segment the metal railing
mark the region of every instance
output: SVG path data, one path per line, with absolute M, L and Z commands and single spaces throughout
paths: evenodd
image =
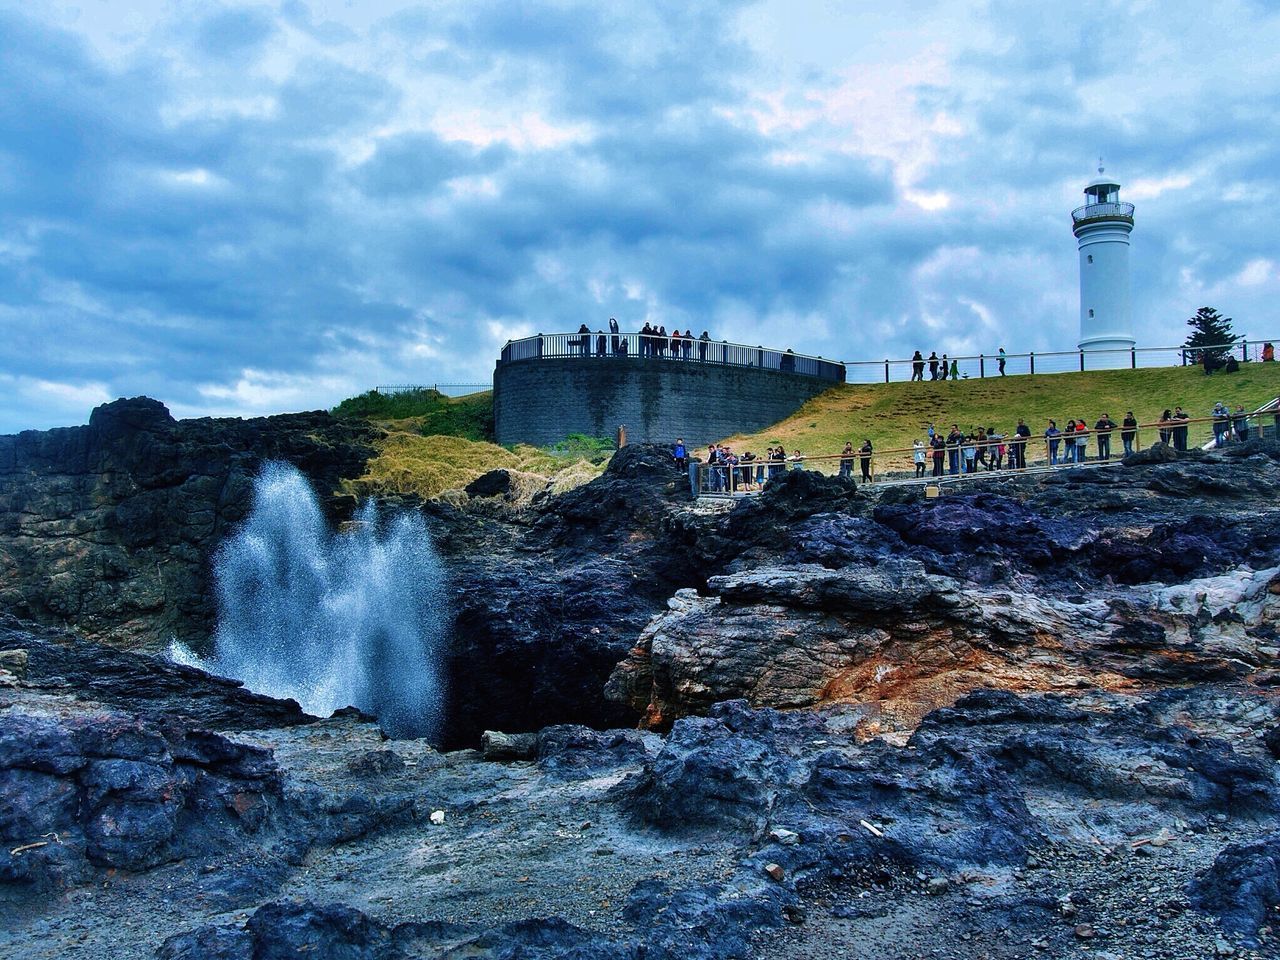
M 444 383 L 422 384 L 389 384 L 379 385 L 374 388 L 376 392 L 386 395 L 425 390 L 434 390 L 446 396 L 455 397 L 491 390 L 493 385 L 489 382 L 482 383 Z
M 636 358 L 757 368 L 818 378 L 836 383 L 846 382 L 846 369 L 844 363 L 783 350 L 707 339 L 596 331 L 591 333 L 543 334 L 506 343 L 500 353 L 499 364 L 550 359 L 572 358 L 602 361 L 617 358 Z
M 691 490 L 696 496 L 739 497 L 761 493 L 771 481 L 794 469 L 849 476 L 857 482 L 874 484 L 923 483 L 1004 476 L 1119 463 L 1124 456 L 1156 443 L 1167 443 L 1179 450 L 1227 444 L 1261 436 L 1273 439 L 1280 435 L 1280 402 L 1272 401 L 1257 412 L 1227 417 L 1179 418 L 1127 427 L 1092 428 L 1056 436 L 1004 437 L 983 441 L 967 437 L 957 443 L 944 440 L 942 447 L 907 448 L 813 456 L 793 454 L 782 460 L 762 459 L 724 463 L 688 462 Z
M 1084 223 L 1095 220 L 1118 219 L 1124 219 L 1132 222 L 1135 209 L 1134 203 L 1117 202 L 1090 203 L 1072 210 L 1073 222 L 1077 224 Z

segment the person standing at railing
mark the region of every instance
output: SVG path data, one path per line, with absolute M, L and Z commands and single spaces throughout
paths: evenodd
M 1138 426 L 1138 422 L 1132 410 L 1129 410 L 1122 422 L 1121 438 L 1123 444 L 1124 456 L 1128 456 L 1134 452 L 1134 443 Z
M 996 471 L 1002 469 L 1005 452 L 1004 436 L 998 433 L 994 427 L 989 425 L 986 430 L 986 434 L 989 445 L 989 451 L 988 471 Z
M 649 322 L 646 321 L 639 334 L 639 356 L 642 358 L 648 357 L 650 353 L 650 339 L 652 332 L 652 328 Z
M 933 477 L 944 477 L 944 459 L 946 444 L 941 435 L 936 434 L 928 441 L 932 451 L 933 473 Z
M 976 439 L 975 434 L 971 433 L 964 436 L 961 447 L 963 471 L 966 474 L 973 474 L 976 470 L 976 456 L 977 452 Z
M 930 381 L 938 381 L 938 370 L 939 360 L 935 351 L 931 351 L 929 359 Z
M 1000 346 L 998 353 L 998 365 L 999 375 L 1002 377 L 1006 375 L 1006 364 L 1007 356 L 1004 348 Z
M 841 453 L 839 467 L 839 476 L 844 477 L 852 477 L 853 462 L 855 458 L 853 446 L 851 441 L 847 441 Z
M 1025 469 L 1027 465 L 1025 452 L 1027 443 L 1032 435 L 1030 429 L 1020 417 L 1017 422 L 1017 426 L 1015 430 L 1015 435 L 1018 439 L 1013 445 L 1013 453 L 1011 466 L 1016 469 Z
M 680 341 L 681 337 L 680 332 L 677 327 L 671 335 L 669 343 L 673 359 L 680 359 Z
M 619 347 L 619 337 L 620 329 L 616 318 L 610 317 L 608 323 L 609 330 L 611 335 L 611 348 L 613 355 L 617 356 L 620 352 Z
M 923 381 L 925 362 L 921 351 L 917 349 L 913 354 L 912 363 L 912 381 Z
M 699 358 L 701 362 L 706 362 L 707 356 L 707 352 L 709 341 L 709 335 L 708 331 L 704 330 L 699 339 Z
M 660 325 L 657 331 L 656 345 L 659 358 L 665 358 L 667 347 L 667 333 L 665 329 L 665 325 Z
M 1230 428 L 1230 412 L 1228 407 L 1220 400 L 1212 409 L 1214 442 L 1215 449 L 1223 446 Z
M 1059 456 L 1059 451 L 1062 433 L 1057 426 L 1055 420 L 1051 419 L 1048 421 L 1049 427 L 1043 432 L 1047 442 L 1048 457 L 1050 465 L 1057 465 Z
M 1089 439 L 1089 432 L 1086 421 L 1082 419 L 1077 419 L 1075 436 L 1074 440 L 1075 444 L 1075 462 L 1082 464 L 1087 462 L 1087 450 Z
M 1095 430 L 1097 438 L 1098 459 L 1104 461 L 1110 460 L 1110 450 L 1111 432 L 1118 426 L 1110 418 L 1108 413 L 1104 412 L 1095 425 Z
M 1237 438 L 1240 442 L 1247 442 L 1249 434 L 1248 416 L 1243 406 L 1238 405 L 1236 409 L 1232 423 L 1235 434 Z
M 989 444 L 985 427 L 979 426 L 976 430 L 974 435 L 976 451 L 975 458 L 975 466 L 979 471 L 988 469 Z
M 603 331 L 598 330 L 596 343 L 597 349 L 597 357 L 606 357 L 607 340 Z
M 1172 419 L 1175 425 L 1172 430 L 1174 448 L 1182 452 L 1186 452 L 1188 448 L 1188 427 L 1186 422 L 1190 419 L 1180 406 L 1176 406 Z
M 579 336 L 578 341 L 579 350 L 581 357 L 586 358 L 590 356 L 591 336 L 591 331 L 587 325 L 584 323 L 580 325 L 578 332 Z
M 689 360 L 692 348 L 693 336 L 690 330 L 687 328 L 682 338 L 683 359 Z
M 913 461 L 915 469 L 915 475 L 916 479 L 923 478 L 925 474 L 926 458 L 926 450 L 924 442 L 917 437 L 913 442 Z
M 1062 460 L 1063 463 L 1071 463 L 1075 462 L 1075 437 L 1076 425 L 1074 419 L 1069 418 L 1062 435 L 1063 442 L 1064 446 Z
M 950 475 L 958 475 L 960 471 L 960 446 L 964 435 L 960 432 L 957 424 L 953 424 L 951 429 L 946 438 L 946 446 L 948 454 L 948 466 Z
M 871 483 L 871 467 L 873 452 L 873 447 L 870 439 L 866 438 L 860 449 L 860 462 L 862 479 L 863 483 Z

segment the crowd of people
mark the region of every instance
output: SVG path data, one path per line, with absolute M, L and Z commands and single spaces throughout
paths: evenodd
M 912 359 L 912 381 L 924 381 L 925 370 L 927 365 L 930 381 L 956 380 L 960 378 L 958 363 L 957 359 L 950 359 L 945 352 L 939 359 L 936 351 L 932 351 L 929 357 L 925 358 L 920 350 L 915 350 Z M 999 376 L 1006 376 L 1007 354 L 1004 348 L 1000 346 L 996 358 Z
M 914 439 L 910 451 L 915 478 L 955 476 L 994 471 L 1027 469 L 1027 444 L 1036 444 L 1044 453 L 1044 460 L 1051 466 L 1109 461 L 1114 456 L 1128 456 L 1137 450 L 1141 426 L 1132 409 L 1118 422 L 1105 411 L 1091 425 L 1083 418 L 1068 418 L 1060 428 L 1057 420 L 1049 419 L 1038 440 L 1026 421 L 1020 418 L 1007 434 L 990 425 L 963 430 L 954 422 L 945 433 L 931 423 L 925 425 L 926 437 Z M 709 467 L 702 471 L 702 489 L 712 492 L 756 491 L 789 469 L 802 469 L 806 458 L 797 449 L 788 454 L 782 446 L 770 446 L 762 457 L 750 451 L 738 453 L 726 444 L 711 444 L 705 462 Z M 1241 404 L 1232 409 L 1224 402 L 1218 402 L 1210 414 L 1215 446 L 1247 441 L 1251 436 L 1250 415 Z M 1181 406 L 1164 410 L 1154 427 L 1159 441 L 1182 451 L 1188 450 L 1192 417 Z M 857 448 L 848 440 L 836 458 L 839 476 L 851 478 L 857 465 L 863 483 L 874 480 L 874 445 L 869 437 Z M 682 439 L 672 453 L 682 471 L 690 460 Z M 1113 449 L 1113 441 L 1118 433 L 1120 447 Z M 1280 412 L 1274 416 L 1280 428 Z
M 699 360 L 706 361 L 708 349 L 711 340 L 709 332 L 705 330 L 696 338 L 689 328 L 681 334 L 678 328 L 668 334 L 664 325 L 656 327 L 647 322 L 638 334 L 638 355 L 642 357 L 681 359 L 689 360 L 696 352 Z M 627 356 L 630 350 L 630 341 L 628 336 L 621 333 L 617 320 L 611 317 L 608 322 L 609 332 L 598 330 L 593 333 L 585 323 L 579 326 L 577 348 L 583 357 Z

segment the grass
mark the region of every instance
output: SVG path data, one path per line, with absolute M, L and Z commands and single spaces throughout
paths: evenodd
M 421 389 L 386 394 L 373 390 L 341 402 L 331 411 L 334 416 L 367 419 L 371 421 L 404 423 L 416 419 L 419 431 L 423 436 L 439 435 L 460 437 L 475 441 L 493 440 L 493 403 L 491 390 L 458 397 L 449 397 L 433 389 Z
M 781 442 L 789 453 L 797 449 L 809 456 L 838 454 L 848 439 L 857 447 L 869 437 L 877 451 L 909 447 L 914 438 L 925 439 L 925 425 L 931 422 L 945 434 L 955 422 L 966 433 L 979 426 L 995 426 L 1000 433 L 1010 434 L 1021 416 L 1038 438 L 1052 417 L 1062 429 L 1067 418 L 1083 419 L 1091 426 L 1106 411 L 1117 423 L 1132 409 L 1140 423 L 1156 422 L 1164 409 L 1180 405 L 1193 417 L 1208 416 L 1217 400 L 1252 410 L 1280 394 L 1280 363 L 1244 363 L 1235 374 L 1216 373 L 1207 378 L 1197 366 L 1013 376 L 941 382 L 899 382 L 875 385 L 840 385 L 812 399 L 792 416 L 760 432 L 726 438 L 736 452 L 750 450 L 760 454 Z M 876 458 L 880 469 L 908 466 L 910 455 Z M 1193 425 L 1192 439 L 1212 436 L 1207 425 Z M 1142 436 L 1146 446 L 1153 430 Z
M 417 418 L 382 423 L 386 432 L 375 444 L 378 454 L 368 461 L 363 477 L 343 482 L 343 491 L 362 497 L 373 495 L 415 495 L 430 499 L 461 488 L 490 470 L 502 468 L 512 472 L 517 499 L 527 499 L 550 483 L 553 492 L 560 492 L 590 481 L 602 471 L 602 465 L 583 458 L 559 457 L 539 448 L 521 445 L 508 449 L 491 443 L 452 436 L 421 435 Z

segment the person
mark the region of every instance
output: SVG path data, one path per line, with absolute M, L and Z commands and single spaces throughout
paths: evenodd
M 934 381 L 938 380 L 938 368 L 939 360 L 935 351 L 931 351 L 929 359 L 930 380 Z
M 1232 422 L 1234 431 L 1237 438 L 1241 442 L 1247 442 L 1249 433 L 1248 417 L 1244 407 L 1238 404 Z
M 1133 411 L 1129 410 L 1126 414 L 1122 424 L 1121 437 L 1125 456 L 1128 456 L 1134 452 L 1134 442 L 1136 438 L 1138 423 Z
M 741 456 L 740 461 L 741 465 L 740 470 L 743 482 L 743 488 L 749 490 L 757 489 L 754 482 L 756 471 L 755 463 L 757 458 L 754 453 L 750 451 L 746 451 Z
M 1184 452 L 1188 450 L 1188 427 L 1187 422 L 1191 418 L 1177 405 L 1171 419 L 1175 424 L 1173 431 L 1173 441 L 1175 449 Z
M 1162 413 L 1158 422 L 1159 438 L 1159 442 L 1167 445 L 1172 441 L 1172 430 L 1171 426 L 1172 412 L 1167 407 Z
M 1063 433 L 1063 440 L 1064 446 L 1062 460 L 1063 463 L 1071 463 L 1075 462 L 1075 436 L 1076 426 L 1074 418 L 1069 418 Z
M 620 336 L 619 338 L 620 329 L 616 318 L 610 317 L 608 323 L 609 330 L 611 335 L 611 342 L 610 344 L 612 352 L 615 356 L 619 354 L 620 350 L 619 346 Z
M 708 331 L 704 330 L 699 339 L 699 357 L 700 361 L 705 362 L 707 357 L 707 352 L 709 340 L 709 336 Z
M 643 358 L 651 355 L 651 340 L 653 329 L 648 321 L 646 321 L 640 332 L 639 355 Z
M 976 453 L 977 451 L 975 434 L 971 433 L 964 436 L 961 448 L 963 467 L 964 474 L 971 474 L 975 472 L 976 468 Z
M 693 336 L 690 329 L 686 329 L 682 339 L 683 359 L 688 360 L 692 351 Z
M 1214 442 L 1215 448 L 1222 447 L 1226 441 L 1227 435 L 1230 429 L 1230 410 L 1222 401 L 1218 401 L 1212 409 Z
M 599 330 L 597 332 L 597 356 L 602 357 L 606 356 L 607 339 L 603 331 Z
M 1002 377 L 1006 375 L 1006 364 L 1007 356 L 1004 348 L 1000 346 L 998 353 L 998 363 L 999 375 Z
M 939 379 L 945 382 L 948 378 L 949 372 L 949 363 L 947 355 L 944 352 L 939 364 Z
M 656 329 L 654 344 L 657 354 L 659 358 L 665 358 L 667 346 L 667 333 L 665 329 L 665 325 L 661 325 Z
M 1221 362 L 1215 359 L 1211 351 L 1207 350 L 1203 350 L 1200 354 L 1200 358 L 1205 375 L 1210 375 L 1216 369 L 1221 366 Z
M 679 470 L 683 473 L 687 467 L 688 452 L 682 437 L 678 438 L 673 450 L 673 457 Z
M 1076 421 L 1075 443 L 1076 451 L 1075 462 L 1082 464 L 1087 462 L 1087 448 L 1089 440 L 1089 432 L 1086 421 L 1081 418 Z
M 1111 433 L 1117 426 L 1110 418 L 1108 413 L 1104 412 L 1094 425 L 1097 438 L 1098 459 L 1105 461 L 1110 460 L 1110 447 Z
M 925 474 L 926 456 L 926 452 L 925 443 L 918 437 L 913 440 L 913 460 L 916 478 L 923 478 Z M 921 373 L 921 380 L 924 374 Z
M 1047 442 L 1048 457 L 1050 465 L 1057 465 L 1062 433 L 1057 426 L 1055 420 L 1051 419 L 1048 421 L 1049 427 L 1043 432 Z
M 590 354 L 591 332 L 588 326 L 583 322 L 577 331 L 579 335 L 577 346 L 582 357 L 587 358 Z
M 958 364 L 957 360 L 952 359 L 950 366 L 950 379 L 954 381 L 959 379 Z
M 769 462 L 771 462 L 769 475 L 771 480 L 782 475 L 787 471 L 785 450 L 783 446 L 779 445 L 773 452 Z
M 791 468 L 794 470 L 803 470 L 803 456 L 799 450 L 795 449 L 787 459 L 795 465 Z
M 932 453 L 933 470 L 932 474 L 935 478 L 944 476 L 944 459 L 946 444 L 941 435 L 935 434 L 929 441 Z
M 980 426 L 976 429 L 975 438 L 976 456 L 975 463 L 976 469 L 989 470 L 988 456 L 989 444 L 985 428 Z
M 988 445 L 988 460 L 987 467 L 988 471 L 996 471 L 1001 469 L 1003 465 L 1003 459 L 1005 452 L 1004 439 L 1003 435 L 999 434 L 994 427 L 989 425 L 986 429 L 986 437 Z
M 710 492 L 719 492 L 718 453 L 715 443 L 709 445 L 706 461 L 707 466 L 704 472 L 705 479 L 707 487 Z
M 871 479 L 871 468 L 873 449 L 872 443 L 869 438 L 866 438 L 863 445 L 859 448 L 861 473 L 863 483 L 870 483 Z
M 780 359 L 779 366 L 780 371 L 785 372 L 795 372 L 795 355 L 792 349 L 788 348 Z
M 1025 469 L 1027 464 L 1025 451 L 1027 443 L 1032 435 L 1030 429 L 1020 417 L 1017 422 L 1015 433 L 1018 439 L 1013 445 L 1013 462 L 1011 466 L 1016 469 Z
M 1261 356 L 1261 360 L 1264 362 L 1274 362 L 1275 358 L 1275 353 L 1273 344 L 1268 342 L 1263 345 Z
M 946 446 L 948 453 L 949 474 L 954 475 L 960 474 L 960 446 L 964 435 L 959 431 L 958 424 L 953 424 L 946 438 Z
M 921 352 L 917 349 L 913 354 L 912 365 L 913 370 L 911 380 L 923 382 L 925 361 Z
M 680 344 L 681 336 L 677 327 L 670 336 L 670 347 L 673 359 L 679 359 L 681 355 L 680 350 Z
M 1235 373 L 1239 371 L 1239 363 L 1234 355 L 1229 355 L 1226 360 L 1222 365 L 1225 373 Z
M 844 477 L 851 477 L 854 458 L 854 452 L 851 441 L 847 441 L 842 451 L 839 466 L 839 476 Z

